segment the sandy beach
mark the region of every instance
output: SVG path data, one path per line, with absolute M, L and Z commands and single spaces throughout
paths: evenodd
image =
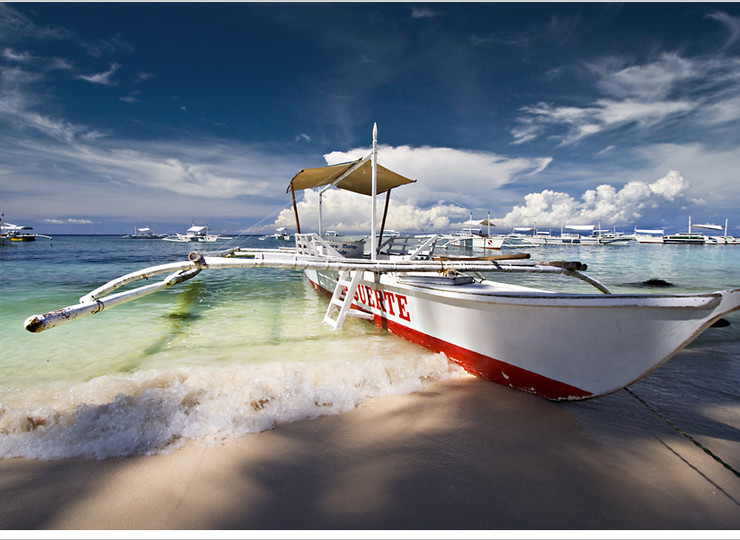
M 171 530 L 297 530 L 336 529 L 595 530 L 624 529 L 659 530 L 740 529 L 740 479 L 624 391 L 588 403 L 553 403 L 470 377 L 441 383 L 415 394 L 374 399 L 345 414 L 288 424 L 213 448 L 192 442 L 171 454 L 102 460 L 74 459 L 55 461 L 16 459 L 0 461 L 0 486 L 5 504 L 0 505 L 0 526 L 4 529 L 53 530 Z M 737 470 L 740 442 L 711 438 L 714 453 L 735 459 L 730 465 Z

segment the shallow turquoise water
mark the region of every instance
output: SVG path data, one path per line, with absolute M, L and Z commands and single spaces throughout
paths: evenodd
M 109 236 L 63 236 L 48 240 L 0 247 L 0 457 L 26 456 L 47 459 L 83 455 L 100 458 L 171 450 L 189 439 L 215 443 L 273 427 L 275 423 L 344 412 L 370 397 L 417 391 L 429 382 L 464 375 L 443 356 L 431 353 L 358 320 L 350 320 L 337 334 L 320 324 L 327 302 L 313 291 L 299 271 L 268 269 L 205 271 L 189 282 L 88 318 L 35 335 L 22 329 L 26 317 L 76 303 L 79 297 L 112 278 L 140 268 L 186 258 L 193 245 L 151 240 L 127 240 Z M 548 246 L 529 251 L 534 260 L 579 260 L 588 264 L 590 273 L 615 292 L 667 292 L 639 286 L 645 279 L 660 278 L 675 284 L 671 292 L 694 292 L 740 287 L 740 246 L 665 246 L 632 244 L 624 246 Z M 707 354 L 718 348 L 721 361 L 703 369 L 707 382 L 722 376 L 722 391 L 738 393 L 740 374 L 737 358 L 726 361 L 727 351 L 740 351 L 740 315 L 729 315 L 732 327 L 707 331 L 690 348 Z M 500 279 L 550 288 L 595 291 L 570 278 L 508 275 Z M 275 247 L 271 242 L 248 237 L 218 243 L 209 250 L 227 247 Z M 700 391 L 710 394 L 716 384 Z

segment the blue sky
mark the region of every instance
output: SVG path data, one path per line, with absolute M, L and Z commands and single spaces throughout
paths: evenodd
M 685 230 L 687 221 L 729 223 L 730 231 L 740 235 L 740 3 L 237 3 L 10 3 L 0 4 L 0 210 L 9 222 L 33 226 L 38 233 L 123 233 L 144 225 L 158 232 L 182 232 L 193 223 L 208 224 L 214 232 L 264 232 L 280 225 L 294 226 L 287 184 L 300 169 L 359 158 L 370 149 L 373 122 L 378 123 L 381 164 L 418 181 L 393 191 L 389 228 L 418 232 L 455 230 L 465 219 L 490 216 L 503 225 L 559 229 L 565 223 L 594 224 L 631 232 L 633 227 Z M 325 227 L 348 231 L 368 231 L 369 200 L 334 192 L 325 199 Z M 316 230 L 315 192 L 298 193 L 303 230 Z

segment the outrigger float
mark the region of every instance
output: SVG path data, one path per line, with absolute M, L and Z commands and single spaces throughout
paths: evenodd
M 377 127 L 373 128 L 373 152 L 353 163 L 301 170 L 292 180 L 287 190 L 292 193 L 296 219 L 295 248 L 266 250 L 238 248 L 218 253 L 191 252 L 187 260 L 150 267 L 119 277 L 81 297 L 78 304 L 26 319 L 24 328 L 35 333 L 78 318 L 90 315 L 191 279 L 204 270 L 269 267 L 302 270 L 316 289 L 331 296 L 323 322 L 338 331 L 349 316 L 366 319 L 398 336 L 443 354 L 476 376 L 551 400 L 582 400 L 602 396 L 624 388 L 652 372 L 725 315 L 740 308 L 740 289 L 694 294 L 612 294 L 601 282 L 585 274 L 586 265 L 575 261 L 534 262 L 525 253 L 476 258 L 437 256 L 434 251 L 437 235 L 383 238 L 390 190 L 413 181 L 377 164 Z M 319 217 L 319 233 L 301 233 L 294 191 L 318 188 L 319 196 L 332 187 L 372 196 L 370 248 L 366 255 L 363 240 L 357 242 L 321 236 L 323 218 Z M 557 292 L 492 281 L 490 273 L 511 273 L 565 275 L 582 280 L 600 291 L 590 294 Z M 123 286 L 166 273 L 161 281 L 121 292 L 114 292 Z M 385 210 L 379 230 L 376 221 L 376 197 L 386 192 Z

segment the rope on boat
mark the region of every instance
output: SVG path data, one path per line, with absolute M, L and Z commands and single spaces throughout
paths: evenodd
M 740 473 L 703 445 L 686 432 L 677 426 L 669 419 L 664 416 L 656 409 L 634 393 L 634 392 L 627 387 L 623 388 L 631 395 L 641 403 L 650 411 L 664 421 L 675 430 L 686 438 L 710 456 L 716 461 L 736 476 L 740 478 Z

